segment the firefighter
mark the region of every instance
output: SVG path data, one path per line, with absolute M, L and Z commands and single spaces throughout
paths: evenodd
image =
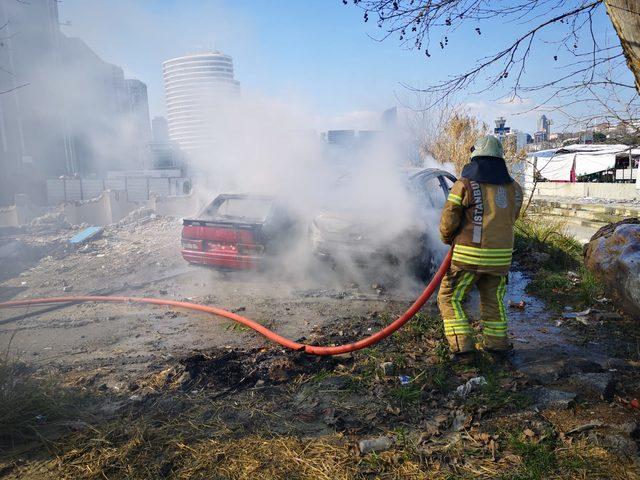
M 490 134 L 478 139 L 472 148 L 470 161 L 463 169 L 460 177 L 452 187 L 441 216 L 440 231 L 442 240 L 453 247 L 452 263 L 441 284 L 438 297 L 438 303 L 444 323 L 445 334 L 452 353 L 463 356 L 475 350 L 475 342 L 468 318 L 462 306 L 466 295 L 474 285 L 479 289 L 481 304 L 481 321 L 483 332 L 483 349 L 493 352 L 507 352 L 511 347 L 507 337 L 507 316 L 504 301 L 508 273 L 512 259 L 514 236 L 514 222 L 519 215 L 522 204 L 522 189 L 509 174 L 505 163 L 502 143 Z

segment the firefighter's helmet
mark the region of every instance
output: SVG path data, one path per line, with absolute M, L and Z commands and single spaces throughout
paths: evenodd
M 477 139 L 471 150 L 471 158 L 482 156 L 494 157 L 499 158 L 504 158 L 504 154 L 503 147 L 499 139 L 492 135 L 486 135 Z

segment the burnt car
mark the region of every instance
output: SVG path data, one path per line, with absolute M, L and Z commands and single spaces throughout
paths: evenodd
M 330 205 L 323 209 L 311 222 L 308 233 L 312 250 L 315 255 L 337 267 L 346 262 L 361 267 L 391 265 L 398 270 L 403 269 L 420 278 L 425 279 L 432 273 L 434 265 L 433 240 L 438 238 L 438 220 L 451 186 L 456 179 L 452 174 L 443 170 L 430 168 L 403 171 L 402 183 L 411 201 L 415 221 L 398 231 L 385 236 L 380 233 L 387 231 L 389 219 L 366 212 L 347 204 Z M 348 183 L 340 188 L 349 188 Z
M 274 196 L 245 194 L 223 194 L 218 196 L 198 214 L 193 218 L 183 219 L 182 242 L 182 257 L 191 264 L 205 265 L 221 270 L 248 270 L 259 269 L 265 266 L 269 259 L 287 246 L 295 235 L 294 231 L 297 223 L 285 207 L 278 202 Z

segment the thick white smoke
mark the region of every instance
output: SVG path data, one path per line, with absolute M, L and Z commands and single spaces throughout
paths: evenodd
M 219 103 L 211 108 L 209 119 L 211 147 L 192 155 L 191 160 L 196 189 L 206 203 L 221 193 L 273 194 L 294 212 L 300 223 L 298 243 L 278 258 L 278 270 L 299 279 L 308 277 L 311 269 L 317 275 L 318 264 L 310 255 L 309 227 L 317 217 L 322 215 L 357 224 L 366 232 L 366 239 L 380 248 L 399 249 L 413 247 L 402 244 L 412 238 L 406 232 L 428 232 L 435 257 L 439 257 L 442 245 L 437 237 L 438 210 L 417 201 L 407 182 L 410 171 L 416 171 L 417 146 L 402 118 L 395 126 L 376 130 L 367 141 L 362 140 L 351 148 L 328 144 L 314 128 L 313 114 L 293 104 L 246 93 L 240 98 Z M 392 279 L 397 283 L 410 276 L 405 265 L 387 264 L 385 258 L 370 258 L 363 269 L 349 255 L 336 258 L 340 264 L 341 281 L 347 278 L 362 282 L 375 281 L 365 277 L 374 268 L 380 280 Z M 445 202 L 442 191 L 426 192 L 425 202 L 430 194 L 438 202 Z M 366 257 L 369 246 L 365 244 L 362 252 Z

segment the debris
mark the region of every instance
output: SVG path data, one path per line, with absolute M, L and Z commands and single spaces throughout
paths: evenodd
M 515 302 L 510 300 L 508 303 L 508 304 L 510 308 L 524 310 L 526 306 L 526 302 L 523 300 L 518 301 L 520 302 Z
M 583 311 L 577 312 L 566 312 L 562 314 L 562 317 L 568 319 L 574 319 L 578 317 L 585 317 L 587 316 L 591 313 L 592 309 L 588 309 Z
M 603 422 L 599 420 L 596 420 L 573 428 L 566 432 L 565 431 L 565 435 L 569 435 L 582 432 L 591 429 L 603 426 Z
M 635 399 L 631 400 L 629 404 L 631 408 L 638 409 L 640 409 L 640 403 L 638 399 L 637 398 L 633 398 Z
M 527 344 L 530 343 L 529 340 L 522 338 L 515 338 L 514 340 L 518 342 Z
M 54 230 L 65 229 L 70 228 L 70 224 L 67 220 L 66 216 L 60 212 L 51 212 L 43 215 L 39 217 L 34 218 L 30 223 L 31 227 L 35 227 L 39 230 L 45 229 L 50 230 Z
M 580 275 L 577 273 L 573 271 L 568 271 L 567 273 L 567 277 L 569 277 L 569 279 L 575 281 L 579 281 L 580 279 Z
M 530 253 L 530 257 L 533 262 L 536 263 L 541 264 L 545 263 L 550 259 L 550 255 L 548 253 L 535 251 Z
M 96 238 L 104 231 L 102 227 L 93 226 L 86 228 L 69 239 L 69 243 L 73 245 L 79 245 L 83 243 Z
M 486 385 L 486 379 L 481 376 L 475 377 L 469 380 L 464 384 L 457 387 L 455 392 L 457 396 L 466 397 L 470 393 L 475 390 L 476 390 L 481 386 Z
M 380 366 L 381 370 L 383 371 L 384 375 L 388 376 L 393 375 L 395 368 L 394 364 L 391 362 L 383 362 Z
M 72 290 L 73 288 L 73 287 L 69 285 L 65 285 L 64 287 L 63 285 L 62 291 L 64 292 L 68 292 Z
M 451 427 L 453 431 L 459 431 L 463 429 L 471 419 L 471 416 L 468 415 L 461 411 L 458 411 L 454 417 L 452 423 L 452 427 Z
M 398 377 L 400 381 L 401 385 L 408 385 L 411 381 L 411 377 L 404 375 L 402 375 Z
M 373 452 L 378 452 L 387 450 L 393 446 L 394 440 L 393 438 L 384 436 L 386 437 L 380 437 L 362 440 L 358 442 L 358 447 L 360 454 L 364 455 Z

